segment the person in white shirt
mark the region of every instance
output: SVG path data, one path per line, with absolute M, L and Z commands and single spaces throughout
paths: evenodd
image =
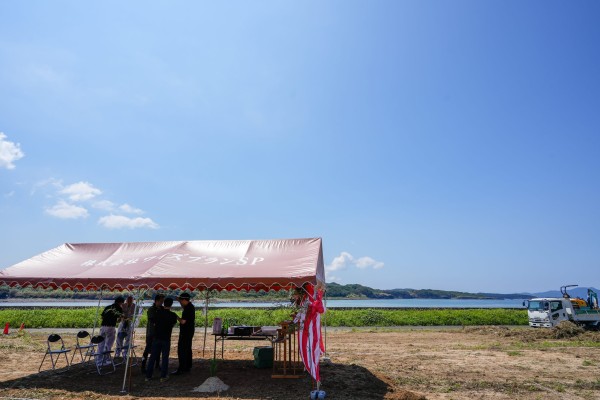
M 127 347 L 129 343 L 129 337 L 130 329 L 135 310 L 135 304 L 132 296 L 128 296 L 125 303 L 122 306 L 123 315 L 121 321 L 119 325 L 118 330 L 116 341 L 116 350 L 115 357 L 125 357 L 127 354 Z

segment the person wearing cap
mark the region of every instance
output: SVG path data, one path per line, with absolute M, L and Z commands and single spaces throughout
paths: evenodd
M 191 297 L 189 293 L 184 292 L 177 298 L 183 310 L 181 318 L 179 318 L 180 326 L 180 331 L 178 343 L 178 357 L 179 365 L 176 371 L 172 372 L 173 375 L 178 375 L 190 372 L 192 365 L 192 341 L 195 329 L 195 308 L 191 301 Z
M 168 372 L 168 366 L 171 340 L 172 330 L 178 320 L 178 316 L 170 310 L 173 303 L 173 298 L 165 298 L 163 309 L 158 309 L 153 320 L 154 330 L 154 335 L 149 365 L 153 366 L 162 355 L 162 360 L 160 381 L 163 382 L 169 379 Z M 146 371 L 146 381 L 151 381 L 153 373 L 153 368 L 149 367 Z
M 115 334 L 117 322 L 123 315 L 122 306 L 126 300 L 122 296 L 118 296 L 114 301 L 114 303 L 104 308 L 103 312 L 101 314 L 101 321 L 100 336 L 104 337 L 104 339 L 98 346 L 97 350 L 98 354 L 103 354 L 111 351 L 115 340 Z M 99 356 L 95 359 L 97 364 L 110 364 L 110 362 L 104 356 Z
M 154 298 L 154 302 L 152 306 L 148 309 L 147 314 L 146 339 L 146 343 L 142 358 L 141 367 L 142 373 L 146 373 L 146 365 L 148 358 L 148 356 L 151 352 L 155 331 L 155 320 L 156 314 L 163 306 L 163 302 L 166 297 L 162 294 L 156 294 Z M 158 354 L 156 360 L 156 367 L 158 368 L 160 364 L 160 354 Z

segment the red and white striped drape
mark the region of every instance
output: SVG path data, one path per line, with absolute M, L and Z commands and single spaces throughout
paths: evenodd
M 325 312 L 325 308 L 322 300 L 323 296 L 323 291 L 319 289 L 314 295 L 314 286 L 306 287 L 307 292 L 304 299 L 302 309 L 306 310 L 297 314 L 296 321 L 299 325 L 298 338 L 300 354 L 306 370 L 307 370 L 316 382 L 320 382 L 319 365 L 321 354 L 325 351 L 323 341 L 321 330 L 321 314 Z

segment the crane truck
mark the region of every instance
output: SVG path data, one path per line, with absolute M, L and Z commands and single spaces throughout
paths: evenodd
M 587 299 L 577 298 L 573 298 L 568 294 L 567 289 L 579 285 L 567 285 L 561 287 L 562 298 L 533 298 L 522 303 L 527 309 L 530 327 L 546 327 L 551 328 L 557 325 L 562 321 L 570 321 L 585 328 L 600 330 L 600 309 L 598 303 L 598 295 L 592 289 L 588 289 L 587 295 Z

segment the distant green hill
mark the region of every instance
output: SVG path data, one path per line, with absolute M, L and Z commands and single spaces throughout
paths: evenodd
M 336 283 L 327 283 L 327 297 L 331 299 L 522 299 L 531 298 L 531 295 L 521 294 L 470 293 L 429 289 L 397 289 L 385 290 L 375 289 L 358 284 L 341 285 Z M 5 286 L 0 286 L 0 299 L 13 298 L 17 299 L 24 298 L 31 299 L 35 298 L 72 299 L 97 299 L 99 292 L 50 290 L 26 288 L 9 288 Z M 215 299 L 230 301 L 286 301 L 289 296 L 287 292 L 242 292 L 223 292 L 216 294 Z M 117 294 L 104 293 L 104 298 L 110 298 Z M 148 293 L 148 297 L 152 297 L 152 293 Z M 196 295 L 197 298 L 203 295 Z
M 473 293 L 427 289 L 397 289 L 385 290 L 375 289 L 357 284 L 340 285 L 336 283 L 329 283 L 327 286 L 327 297 L 331 299 L 338 298 L 338 299 L 355 298 L 382 299 L 521 299 L 530 298 L 533 296 L 522 294 L 506 294 L 484 293 Z

